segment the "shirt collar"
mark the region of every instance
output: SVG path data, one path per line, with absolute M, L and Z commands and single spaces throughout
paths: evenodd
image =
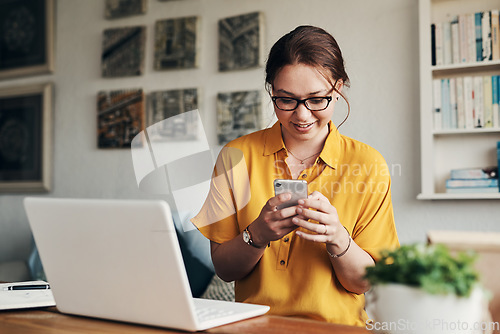
M 330 167 L 336 169 L 340 156 L 340 135 L 337 128 L 335 126 L 332 121 L 329 121 L 329 133 L 322 151 L 320 154 L 320 158 Z M 282 138 L 281 125 L 278 120 L 272 127 L 267 130 L 264 145 L 264 150 L 263 155 L 265 156 L 273 154 L 285 148 L 285 146 Z

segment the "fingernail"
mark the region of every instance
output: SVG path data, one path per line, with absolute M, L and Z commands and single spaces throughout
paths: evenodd
M 298 204 L 302 205 L 303 204 L 306 202 L 302 199 L 300 199 L 299 201 L 298 199 Z
M 294 217 L 296 218 L 292 218 L 292 222 L 295 223 L 299 222 L 298 221 L 298 218 Z
M 301 208 L 297 208 L 296 211 L 299 215 L 300 214 L 303 212 L 303 209 Z

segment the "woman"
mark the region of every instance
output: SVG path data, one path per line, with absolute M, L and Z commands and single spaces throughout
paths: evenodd
M 370 286 L 363 278 L 366 266 L 374 265 L 380 250 L 399 246 L 394 222 L 390 190 L 390 177 L 387 166 L 382 156 L 369 146 L 339 134 L 331 119 L 337 99 L 344 98 L 342 90 L 349 82 L 341 52 L 334 38 L 324 30 L 311 26 L 300 26 L 277 41 L 270 52 L 266 66 L 266 86 L 271 96 L 278 121 L 270 128 L 241 137 L 227 144 L 219 156 L 207 199 L 201 211 L 192 221 L 211 242 L 212 259 L 217 274 L 226 281 L 235 280 L 236 301 L 270 305 L 272 314 L 305 317 L 352 325 L 364 326 L 367 317 L 364 311 L 364 294 Z M 273 195 L 273 179 L 306 179 L 310 195 L 297 205 L 282 209 L 276 207 L 290 199 L 290 194 Z

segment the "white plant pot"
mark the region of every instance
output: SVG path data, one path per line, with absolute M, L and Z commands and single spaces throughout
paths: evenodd
M 418 288 L 397 284 L 375 285 L 366 295 L 366 311 L 370 319 L 365 327 L 375 333 L 406 334 L 428 334 L 437 333 L 469 334 L 484 333 L 481 329 L 483 317 L 483 291 L 479 288 L 475 288 L 469 297 L 458 297 L 454 295 L 432 295 Z

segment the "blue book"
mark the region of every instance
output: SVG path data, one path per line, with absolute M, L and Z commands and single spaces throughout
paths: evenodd
M 442 124 L 442 128 L 445 129 L 451 129 L 452 127 L 451 108 L 450 98 L 450 94 L 449 79 L 442 79 L 441 82 L 441 104 Z
M 498 189 L 499 185 L 498 178 L 494 179 L 463 179 L 465 180 L 450 179 L 446 180 L 446 188 L 473 188 L 486 187 L 484 188 L 492 187 Z
M 496 127 L 500 127 L 500 123 L 499 102 L 499 80 L 500 76 L 496 75 L 492 75 L 492 104 L 493 122 L 493 126 Z
M 500 141 L 498 141 L 497 144 L 497 154 L 498 166 L 500 166 Z M 500 184 L 499 186 L 499 192 L 500 190 Z
M 474 14 L 475 16 L 475 30 L 476 50 L 476 59 L 477 61 L 481 61 L 483 60 L 482 53 L 483 48 L 482 43 L 482 12 L 478 12 Z
M 471 187 L 469 188 L 448 188 L 446 189 L 446 193 L 461 193 L 459 194 L 468 193 L 497 193 L 499 192 L 498 188 L 494 187 Z

